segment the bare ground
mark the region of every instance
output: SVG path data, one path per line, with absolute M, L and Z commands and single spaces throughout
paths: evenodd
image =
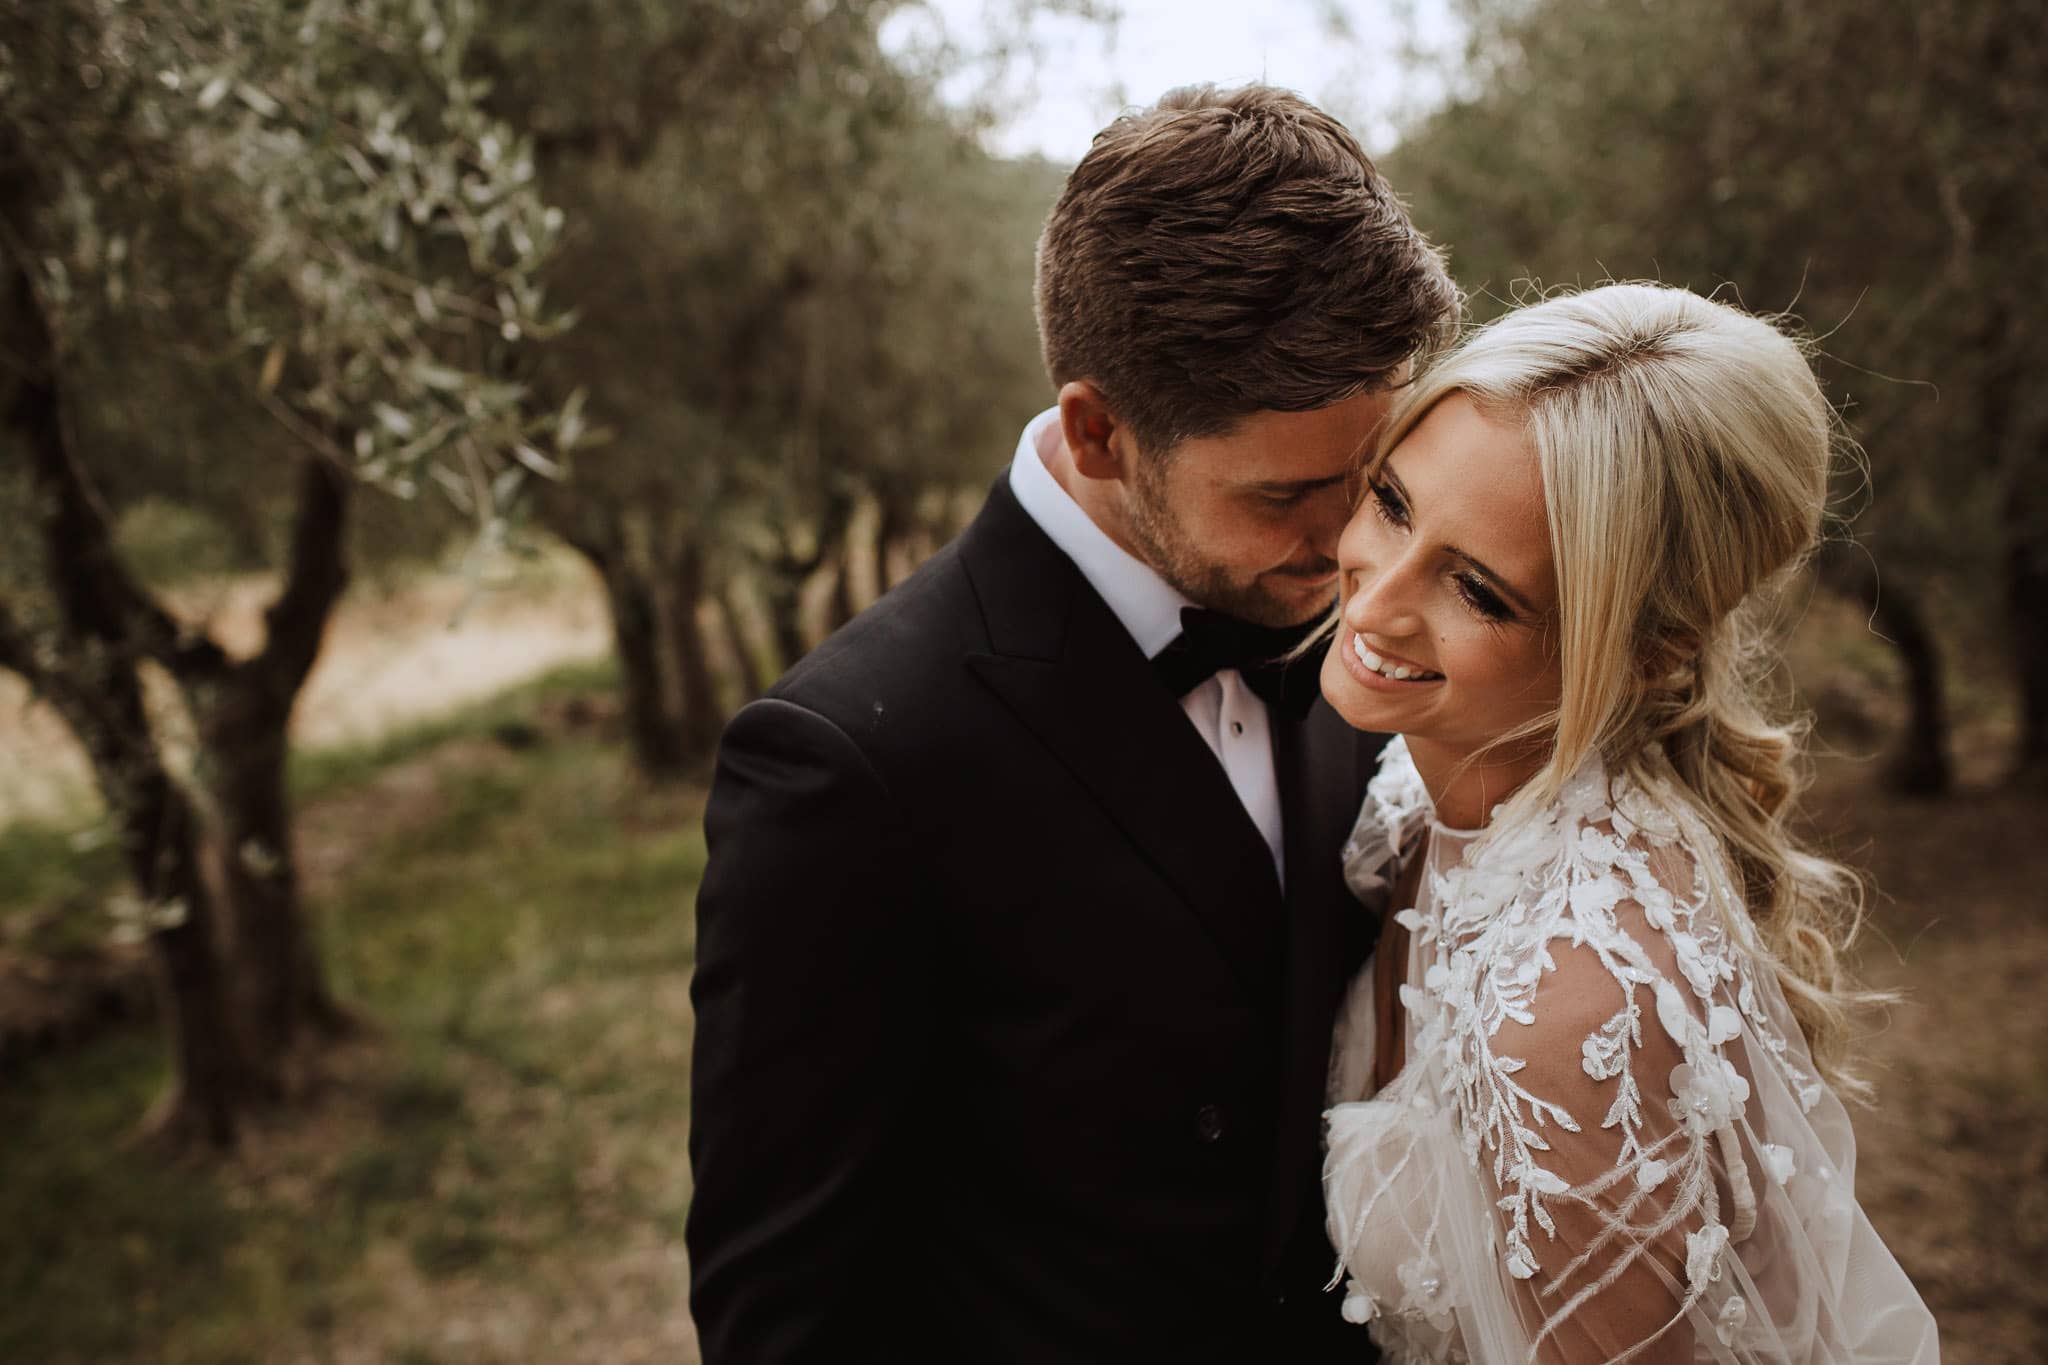
M 1970 1365 L 2040 1365 L 2048 1353 L 2048 1095 L 2048 1012 L 2039 993 L 2048 973 L 2048 924 L 2040 913 L 2048 878 L 2048 799 L 2009 791 L 1977 790 L 1931 805 L 1872 791 L 1869 765 L 1842 764 L 1826 774 L 1815 810 L 1843 853 L 1870 870 L 1878 890 L 1859 962 L 1868 982 L 1904 995 L 1867 1047 L 1879 1093 L 1875 1107 L 1853 1113 L 1860 1145 L 1857 1189 L 1874 1223 L 1937 1314 L 1946 1359 Z

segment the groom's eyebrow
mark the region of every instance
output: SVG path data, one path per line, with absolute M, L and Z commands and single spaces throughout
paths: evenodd
M 1290 481 L 1253 481 L 1245 485 L 1254 491 L 1266 494 L 1304 494 L 1346 483 L 1350 476 L 1343 474 L 1320 478 Z
M 1444 551 L 1474 568 L 1515 605 L 1532 616 L 1541 615 L 1528 597 L 1513 585 L 1511 581 L 1468 552 L 1454 545 L 1445 544 Z M 1413 517 L 1415 504 L 1412 496 L 1390 465 L 1383 465 L 1379 474 L 1380 480 L 1390 485 Z

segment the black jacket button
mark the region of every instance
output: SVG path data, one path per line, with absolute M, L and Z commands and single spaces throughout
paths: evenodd
M 1211 1104 L 1202 1106 L 1195 1115 L 1194 1130 L 1197 1140 L 1205 1144 L 1215 1144 L 1224 1137 L 1226 1130 L 1225 1115 L 1219 1106 Z

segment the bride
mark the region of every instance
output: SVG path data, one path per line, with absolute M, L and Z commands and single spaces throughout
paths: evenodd
M 1843 1058 L 1851 991 L 1837 960 L 1857 911 L 1851 874 L 1800 846 L 1789 829 L 1799 732 L 1765 719 L 1760 634 L 1774 592 L 1816 543 L 1829 479 L 1831 415 L 1800 349 L 1765 322 L 1675 288 L 1622 284 L 1550 299 L 1479 330 L 1406 394 L 1366 472 L 1366 498 L 1340 544 L 1343 595 L 1322 688 L 1354 726 L 1394 732 L 1345 858 L 1354 889 L 1397 912 L 1338 1022 L 1324 1186 L 1348 1320 L 1366 1325 L 1391 1362 L 1936 1362 L 1934 1321 L 1854 1200 L 1854 1140 L 1839 1094 L 1862 1090 Z

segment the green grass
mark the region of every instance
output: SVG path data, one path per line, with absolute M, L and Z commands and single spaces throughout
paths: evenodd
M 677 1241 L 688 1188 L 684 1159 L 689 1021 L 684 989 L 693 955 L 692 901 L 704 860 L 698 794 L 645 791 L 628 776 L 620 754 L 588 737 L 545 735 L 516 747 L 470 742 L 531 719 L 536 704 L 591 679 L 563 674 L 369 749 L 316 758 L 300 776 L 303 802 L 344 795 L 395 761 L 425 759 L 438 784 L 422 804 L 357 851 L 344 884 L 320 907 L 329 966 L 342 996 L 377 1023 L 378 1041 L 303 1120 L 258 1133 L 243 1158 L 225 1163 L 173 1161 L 133 1146 L 130 1135 L 164 1081 L 164 1043 L 148 1028 L 123 1031 L 9 1074 L 0 1103 L 0 1360 L 214 1362 L 323 1359 L 344 1340 L 383 1359 L 498 1359 L 441 1343 L 433 1313 L 386 1301 L 391 1263 L 424 1286 L 481 1284 L 543 1303 L 563 1296 L 548 1268 L 597 1262 L 638 1233 Z M 1 868 L 24 868 L 46 890 L 71 886 L 37 857 L 61 846 L 19 833 L 0 845 Z
M 431 750 L 455 738 L 489 734 L 504 727 L 528 724 L 537 705 L 551 698 L 615 689 L 618 677 L 615 659 L 607 657 L 562 665 L 488 699 L 400 727 L 373 741 L 304 751 L 293 756 L 289 782 L 294 800 L 305 802 L 361 782 L 381 770 Z
M 107 922 L 95 912 L 125 876 L 119 846 L 102 826 L 69 831 L 44 824 L 26 822 L 0 826 L 0 918 L 26 910 L 40 910 L 34 947 L 43 952 L 59 952 L 75 943 L 89 942 L 105 932 Z

